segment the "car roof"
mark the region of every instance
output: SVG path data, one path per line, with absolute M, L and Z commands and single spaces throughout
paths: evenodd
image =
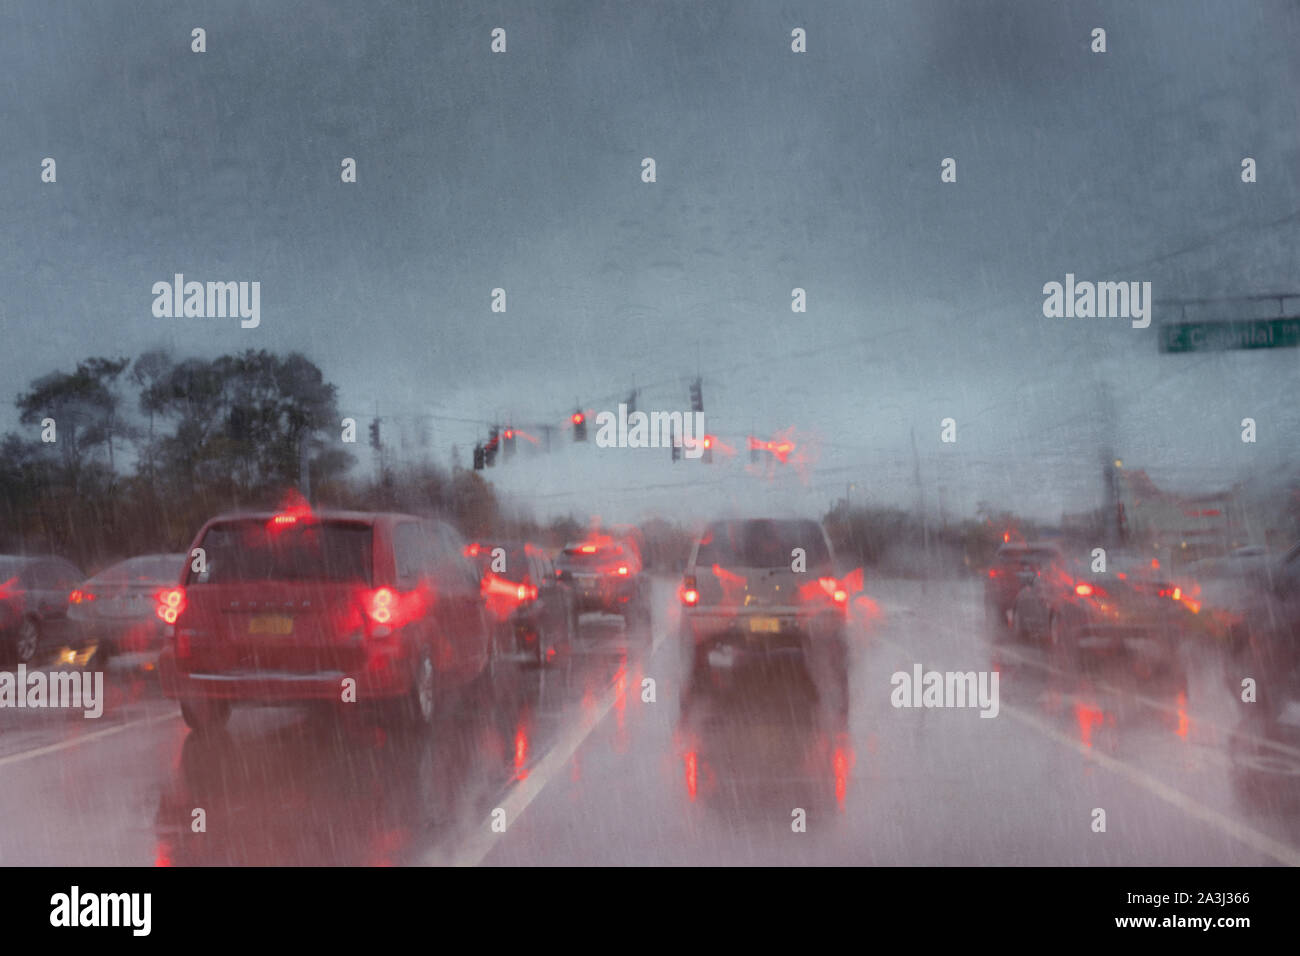
M 1012 555 L 1033 552 L 1050 552 L 1056 554 L 1064 554 L 1063 550 L 1058 544 L 1051 542 L 1017 542 L 1013 543 L 1005 543 L 999 546 L 997 555 Z
M 43 561 L 57 561 L 75 566 L 75 563 L 70 559 L 57 555 L 36 554 L 32 555 L 13 555 L 0 555 L 0 561 L 9 561 L 23 563 L 31 563 Z

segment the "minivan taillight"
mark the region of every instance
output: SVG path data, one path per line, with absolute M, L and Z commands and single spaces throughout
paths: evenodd
M 160 590 L 155 594 L 156 602 L 155 613 L 166 624 L 175 624 L 179 616 L 186 606 L 185 588 L 179 586 Z
M 383 587 L 367 592 L 364 596 L 364 603 L 366 614 L 375 624 L 384 625 L 392 624 L 395 613 L 396 595 L 392 588 Z

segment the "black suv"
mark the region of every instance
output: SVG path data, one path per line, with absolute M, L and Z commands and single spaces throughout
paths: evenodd
M 621 615 L 629 626 L 649 628 L 651 618 L 649 581 L 645 574 L 641 554 L 633 539 L 598 535 L 567 546 L 556 559 L 556 569 L 559 580 L 571 588 L 577 613 L 592 612 Z

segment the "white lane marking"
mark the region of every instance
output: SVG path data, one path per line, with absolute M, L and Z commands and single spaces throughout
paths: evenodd
M 1228 836 L 1288 866 L 1300 866 L 1300 851 L 1205 805 L 1132 765 L 1087 746 L 1083 742 L 1063 733 L 1016 706 L 1002 703 L 1001 710 L 1034 730 L 1121 776 L 1190 816 L 1208 824 Z M 880 641 L 903 653 L 913 654 L 909 649 L 889 639 L 880 637 Z
M 550 782 L 567 764 L 577 750 L 611 710 L 619 695 L 618 680 L 613 680 L 604 695 L 569 732 L 550 748 L 546 755 L 529 773 L 526 779 L 515 785 L 496 809 L 505 809 L 507 828 L 517 822 L 525 810 Z M 490 815 L 471 838 L 454 852 L 450 861 L 450 866 L 479 866 L 505 834 L 492 832 Z M 445 854 L 435 849 L 421 859 L 420 865 L 433 866 L 448 865 Z M 665 628 L 652 644 L 643 662 L 649 664 L 665 640 L 665 635 L 675 628 Z
M 165 721 L 178 719 L 181 715 L 177 712 L 145 718 L 111 726 L 101 730 L 79 735 L 59 743 L 45 746 L 0 757 L 0 767 L 37 758 L 68 749 L 127 730 L 132 727 L 143 726 Z
M 1249 740 L 1264 748 L 1273 750 L 1300 758 L 1300 750 L 1285 743 L 1231 728 L 1205 716 L 1189 716 L 1190 722 L 1211 728 L 1228 738 L 1239 738 Z M 1127 692 L 1107 682 L 1098 681 L 1096 685 L 1098 689 L 1111 694 L 1132 699 L 1152 709 L 1179 716 L 1179 710 L 1164 702 L 1136 692 Z M 1075 677 L 1068 672 L 1033 658 L 1016 648 L 1000 645 L 996 649 L 996 653 L 1010 657 L 1023 665 L 1068 678 Z
M 1001 710 L 1035 730 L 1108 769 L 1122 776 L 1185 813 L 1216 828 L 1226 835 L 1285 865 L 1300 866 L 1300 851 L 1205 805 L 1133 766 L 1089 747 L 1015 706 L 1002 704 Z

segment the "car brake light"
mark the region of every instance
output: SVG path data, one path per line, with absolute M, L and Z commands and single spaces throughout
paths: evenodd
M 521 584 L 517 587 L 516 594 L 517 598 L 520 602 L 531 601 L 536 599 L 538 593 L 535 587 L 525 584 Z
M 597 550 L 596 545 L 583 545 L 580 549 L 582 553 L 587 554 L 594 554 Z
M 1075 587 L 1075 594 L 1081 597 L 1088 597 L 1092 596 L 1101 597 L 1106 597 L 1106 592 L 1102 589 L 1086 582 L 1078 582 Z
M 621 576 L 627 576 L 629 572 L 628 566 L 619 566 L 617 570 L 617 574 Z
M 186 601 L 184 588 L 179 587 L 160 590 L 156 595 L 156 615 L 166 624 L 175 624 L 181 612 L 185 609 Z
M 79 604 L 94 601 L 97 596 L 92 592 L 76 589 L 71 592 L 69 600 L 74 604 Z

